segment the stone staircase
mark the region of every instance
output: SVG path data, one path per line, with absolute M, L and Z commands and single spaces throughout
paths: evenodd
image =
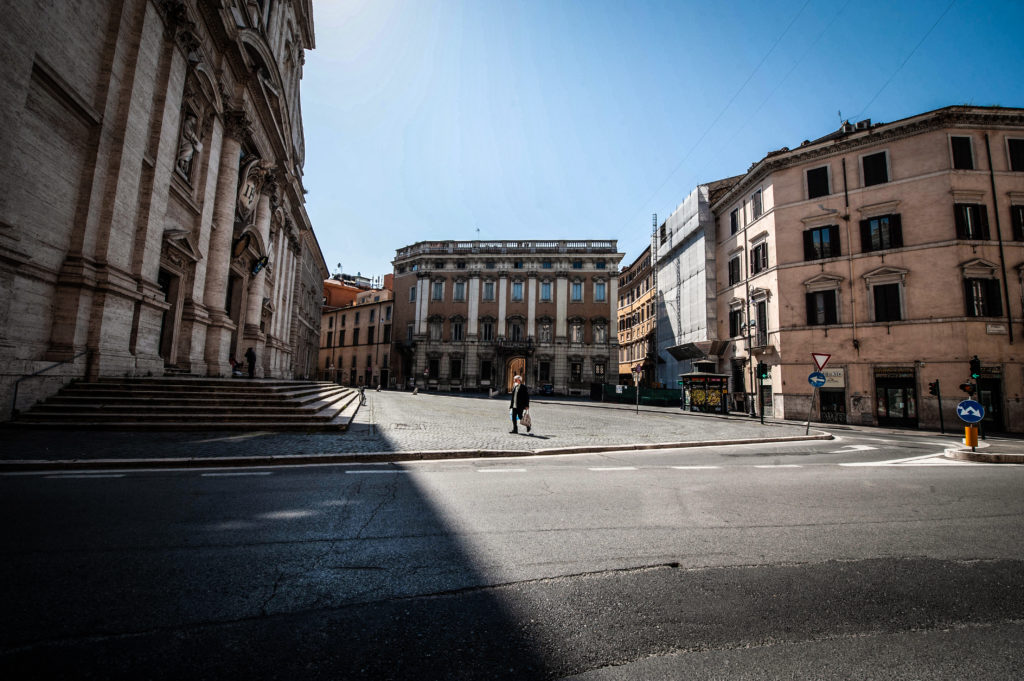
M 233 378 L 227 379 L 171 376 L 157 378 L 105 379 L 92 383 L 77 382 L 69 385 L 52 397 L 19 414 L 10 422 L 11 426 L 72 429 L 142 430 L 259 430 L 338 431 L 347 429 L 359 407 L 359 391 L 328 382 Z

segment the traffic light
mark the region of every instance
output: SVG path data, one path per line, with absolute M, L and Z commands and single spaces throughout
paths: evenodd
M 971 379 L 977 380 L 980 376 L 981 367 L 981 363 L 977 355 L 974 355 L 970 360 L 969 365 L 970 363 Z
M 963 383 L 959 385 L 959 389 L 968 394 L 969 395 L 973 394 L 975 388 L 974 388 L 973 384 L 969 383 Z
M 940 385 L 938 380 L 929 383 L 929 393 L 934 396 L 939 396 L 939 391 Z
M 769 369 L 767 364 L 763 362 L 759 362 L 757 365 L 757 376 L 761 379 L 765 379 L 769 378 Z

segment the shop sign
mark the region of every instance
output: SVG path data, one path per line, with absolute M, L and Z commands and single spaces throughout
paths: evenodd
M 825 382 L 822 388 L 845 388 L 845 368 L 834 368 L 832 369 L 826 369 L 821 372 L 825 375 Z
M 913 367 L 876 367 L 874 370 L 874 375 L 876 379 L 881 378 L 915 378 L 915 371 Z

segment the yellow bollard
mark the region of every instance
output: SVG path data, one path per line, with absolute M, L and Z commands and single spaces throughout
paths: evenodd
M 965 426 L 965 445 L 974 448 L 978 445 L 978 430 L 976 426 L 970 425 Z

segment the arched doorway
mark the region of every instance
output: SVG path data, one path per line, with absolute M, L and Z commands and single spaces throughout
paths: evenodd
M 513 357 L 508 360 L 506 366 L 506 392 L 511 392 L 513 388 L 513 377 L 517 375 L 521 376 L 525 376 L 525 371 L 526 361 L 524 357 Z

